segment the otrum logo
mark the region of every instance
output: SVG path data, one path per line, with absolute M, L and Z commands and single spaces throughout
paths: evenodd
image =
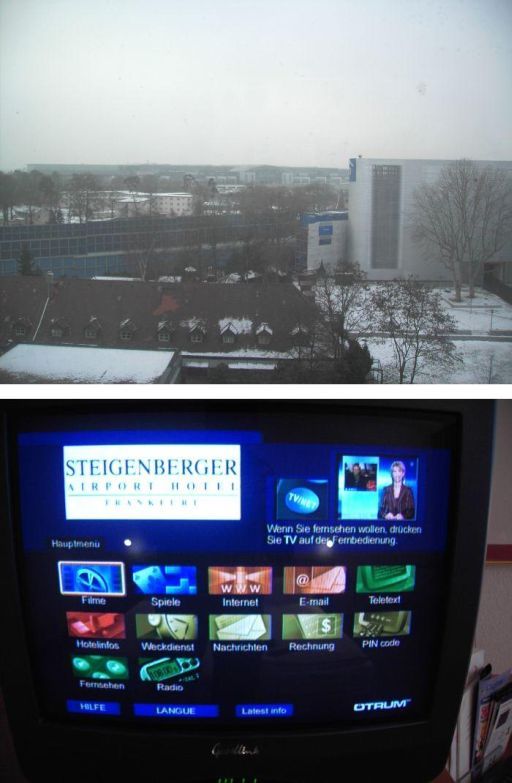
M 357 712 L 368 711 L 393 710 L 396 709 L 404 709 L 409 706 L 412 701 L 411 697 L 397 700 L 360 703 L 355 703 L 353 706 L 353 710 Z

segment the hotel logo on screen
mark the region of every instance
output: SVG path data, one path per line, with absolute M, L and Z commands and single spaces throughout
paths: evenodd
M 240 445 L 163 444 L 159 445 L 129 445 L 67 446 L 63 448 L 66 518 L 70 520 L 88 519 L 241 520 L 240 480 L 241 470 Z

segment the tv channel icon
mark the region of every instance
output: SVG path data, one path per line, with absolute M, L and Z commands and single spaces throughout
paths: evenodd
M 124 615 L 117 613 L 85 612 L 66 612 L 67 627 L 69 636 L 76 638 L 103 639 L 125 639 L 126 635 Z
M 267 640 L 271 638 L 271 615 L 257 615 L 210 615 L 209 620 L 209 637 L 211 641 L 244 641 Z
M 76 595 L 93 594 L 99 596 L 126 596 L 125 584 L 124 563 L 118 562 L 89 561 L 85 562 L 71 561 L 59 561 L 58 566 L 60 593 L 64 595 Z
M 74 655 L 71 659 L 73 673 L 76 677 L 85 678 L 109 680 L 128 680 L 129 674 L 127 658 L 123 657 L 114 657 L 102 655 Z
M 346 588 L 346 566 L 290 566 L 284 568 L 284 594 L 336 594 L 343 593 Z
M 411 611 L 396 611 L 394 612 L 367 612 L 357 613 L 354 618 L 353 633 L 354 637 L 369 637 L 374 638 L 409 635 L 411 627 Z
M 132 577 L 138 593 L 154 595 L 197 595 L 197 575 L 195 566 L 157 565 L 138 565 L 132 567 Z
M 177 641 L 187 641 L 197 639 L 197 635 L 198 619 L 196 615 L 148 614 L 136 614 L 136 634 L 138 639 L 173 639 Z
M 200 660 L 197 658 L 174 658 L 165 657 L 158 659 L 139 658 L 139 673 L 140 679 L 144 682 L 162 682 L 166 680 L 172 679 L 176 682 L 198 679 L 199 675 Z
M 324 479 L 290 479 L 282 478 L 277 481 L 276 496 L 276 521 L 299 519 L 322 520 L 328 519 L 328 481 Z
M 368 565 L 357 567 L 356 588 L 356 593 L 383 593 L 406 592 L 414 590 L 415 584 L 415 577 L 416 567 L 413 565 Z
M 272 591 L 272 568 L 264 566 L 260 567 L 230 566 L 211 566 L 209 570 L 209 593 L 213 595 L 269 595 Z
M 336 640 L 342 638 L 342 623 L 343 615 L 337 613 L 333 614 L 321 613 L 311 613 L 307 614 L 283 614 L 282 638 L 286 640 L 306 639 L 315 640 Z

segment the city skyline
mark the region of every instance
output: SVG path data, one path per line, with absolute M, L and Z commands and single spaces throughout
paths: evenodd
M 65 2 L 58 0 L 5 0 L 0 9 L 0 90 L 3 108 L 0 124 L 0 170 L 13 170 L 33 162 L 52 163 L 142 165 L 146 163 L 184 165 L 227 165 L 346 168 L 350 157 L 503 160 L 512 159 L 512 108 L 507 98 L 512 90 L 512 6 L 505 0 L 480 0 L 435 2 L 395 0 L 391 3 L 369 0 L 362 4 L 321 0 L 313 7 L 301 0 L 272 3 L 266 0 L 220 0 L 214 5 L 198 0 L 185 7 L 173 0 Z

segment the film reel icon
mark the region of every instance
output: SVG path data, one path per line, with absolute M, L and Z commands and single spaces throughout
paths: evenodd
M 91 568 L 85 567 L 77 570 L 75 578 L 75 585 L 78 590 L 83 593 L 100 592 L 108 592 L 109 590 L 108 582 L 102 574 Z

